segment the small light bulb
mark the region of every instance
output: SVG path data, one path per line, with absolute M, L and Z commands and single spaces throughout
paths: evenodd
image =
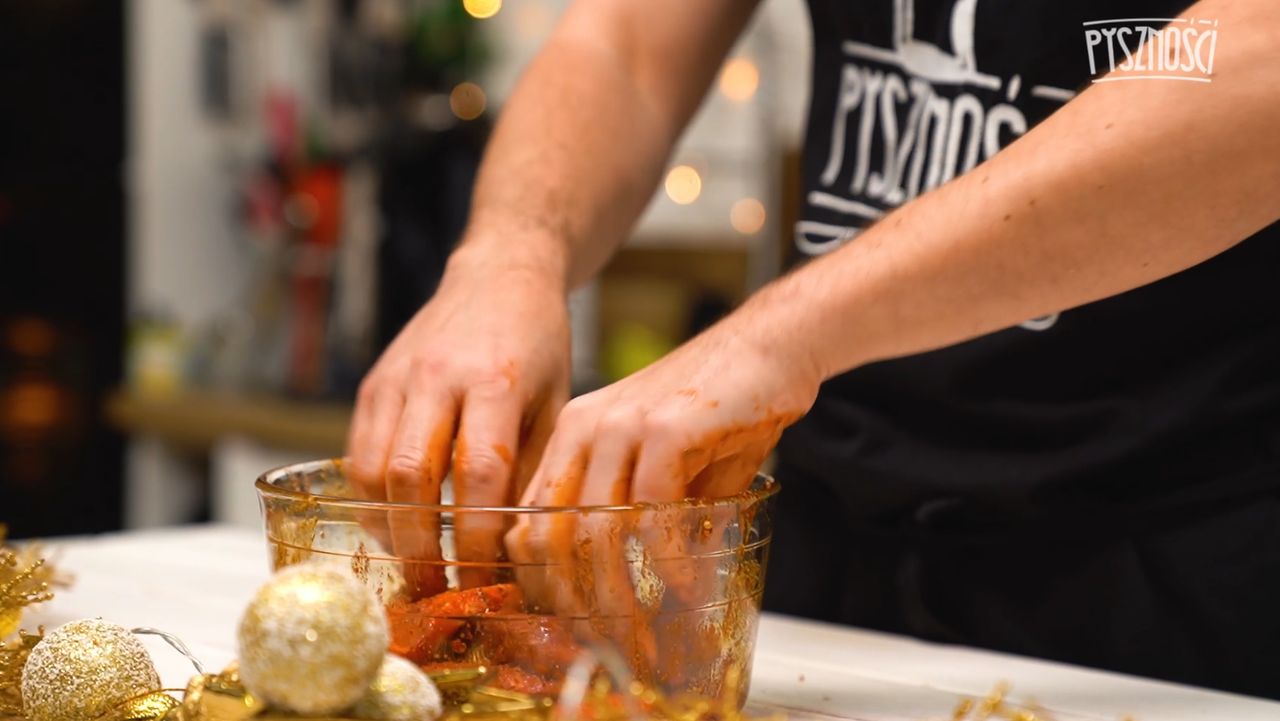
M 719 89 L 726 97 L 735 102 L 745 102 L 751 99 L 757 91 L 759 84 L 759 71 L 755 63 L 748 58 L 740 57 L 729 60 L 722 69 L 719 80 Z
M 470 15 L 478 19 L 486 19 L 492 17 L 498 13 L 502 6 L 502 0 L 463 0 L 463 5 L 466 12 Z
M 680 165 L 671 169 L 667 174 L 664 185 L 666 193 L 670 199 L 678 204 L 685 205 L 692 203 L 699 197 L 701 191 L 702 183 L 700 176 L 695 169 L 687 165 Z
M 740 233 L 748 235 L 757 233 L 763 228 L 767 215 L 763 204 L 755 198 L 744 198 L 735 202 L 730 211 L 730 222 L 733 228 Z
M 457 117 L 463 120 L 472 120 L 479 117 L 484 113 L 486 106 L 486 97 L 482 89 L 473 82 L 462 82 L 453 88 L 449 96 L 449 104 L 452 111 Z

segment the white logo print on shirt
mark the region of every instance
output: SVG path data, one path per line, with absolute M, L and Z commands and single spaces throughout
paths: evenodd
M 801 252 L 810 255 L 824 254 L 852 238 L 864 227 L 893 208 L 969 170 L 1001 149 L 1003 138 L 1017 138 L 1029 129 L 1023 110 L 1012 104 L 1023 90 L 1021 74 L 1005 79 L 979 70 L 974 39 L 977 0 L 954 0 L 950 16 L 951 52 L 915 37 L 915 0 L 894 0 L 892 49 L 849 40 L 841 43 L 845 60 L 840 73 L 830 130 L 827 160 L 818 179 L 821 189 L 810 190 L 805 199 L 806 209 L 820 208 L 847 218 L 848 222 L 835 224 L 807 217 L 796 224 L 794 241 Z M 1075 96 L 1072 90 L 1035 84 L 1028 90 L 1030 96 L 1062 104 Z M 1043 330 L 1053 325 L 1056 314 L 1022 324 L 1029 329 Z M 880 168 L 871 169 L 873 143 L 881 148 Z M 940 86 L 958 87 L 951 98 L 935 91 Z M 986 90 L 981 96 L 969 90 Z

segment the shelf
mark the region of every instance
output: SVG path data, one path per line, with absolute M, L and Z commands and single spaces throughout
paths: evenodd
M 185 449 L 204 452 L 226 436 L 240 436 L 274 447 L 338 456 L 342 453 L 351 416 L 351 405 L 341 403 L 303 401 L 271 396 L 195 390 L 185 391 L 169 396 L 146 396 L 127 390 L 118 390 L 107 399 L 105 410 L 109 422 L 122 432 L 151 435 Z

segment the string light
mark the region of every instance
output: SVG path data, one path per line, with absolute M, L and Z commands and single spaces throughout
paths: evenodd
M 693 167 L 686 165 L 680 165 L 671 169 L 667 174 L 664 185 L 666 193 L 670 199 L 678 204 L 685 205 L 692 203 L 699 197 L 701 191 L 702 183 L 700 176 Z
M 463 0 L 463 5 L 466 12 L 470 15 L 478 19 L 485 19 L 490 18 L 497 14 L 502 6 L 502 0 Z
M 473 82 L 462 82 L 453 88 L 449 96 L 449 103 L 451 111 L 459 118 L 463 120 L 472 120 L 478 118 L 484 113 L 486 106 L 486 96 L 482 89 Z
M 751 99 L 757 91 L 759 84 L 759 71 L 755 63 L 748 58 L 739 57 L 729 60 L 724 66 L 719 77 L 719 90 L 730 100 L 736 102 L 745 102 Z
M 730 222 L 733 228 L 740 233 L 748 235 L 755 234 L 763 228 L 766 218 L 766 211 L 762 203 L 754 198 L 743 198 L 734 203 L 730 211 Z

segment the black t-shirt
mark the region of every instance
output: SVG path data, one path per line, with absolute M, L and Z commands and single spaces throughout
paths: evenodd
M 1280 486 L 1280 225 L 1274 225 L 1209 261 L 1154 284 L 944 349 L 860 368 L 825 383 L 812 412 L 783 437 L 781 461 L 839 492 L 850 512 L 872 521 L 912 518 L 937 507 L 988 523 L 1143 514 Z M 1105 18 L 1175 18 L 1187 3 L 1164 0 L 880 0 L 857 2 L 810 0 L 814 31 L 813 89 L 804 162 L 804 198 L 794 238 L 799 257 L 818 255 L 846 241 L 889 210 L 983 161 L 1063 105 L 1092 78 L 1086 31 Z M 1171 153 L 1193 138 L 1169 138 Z

